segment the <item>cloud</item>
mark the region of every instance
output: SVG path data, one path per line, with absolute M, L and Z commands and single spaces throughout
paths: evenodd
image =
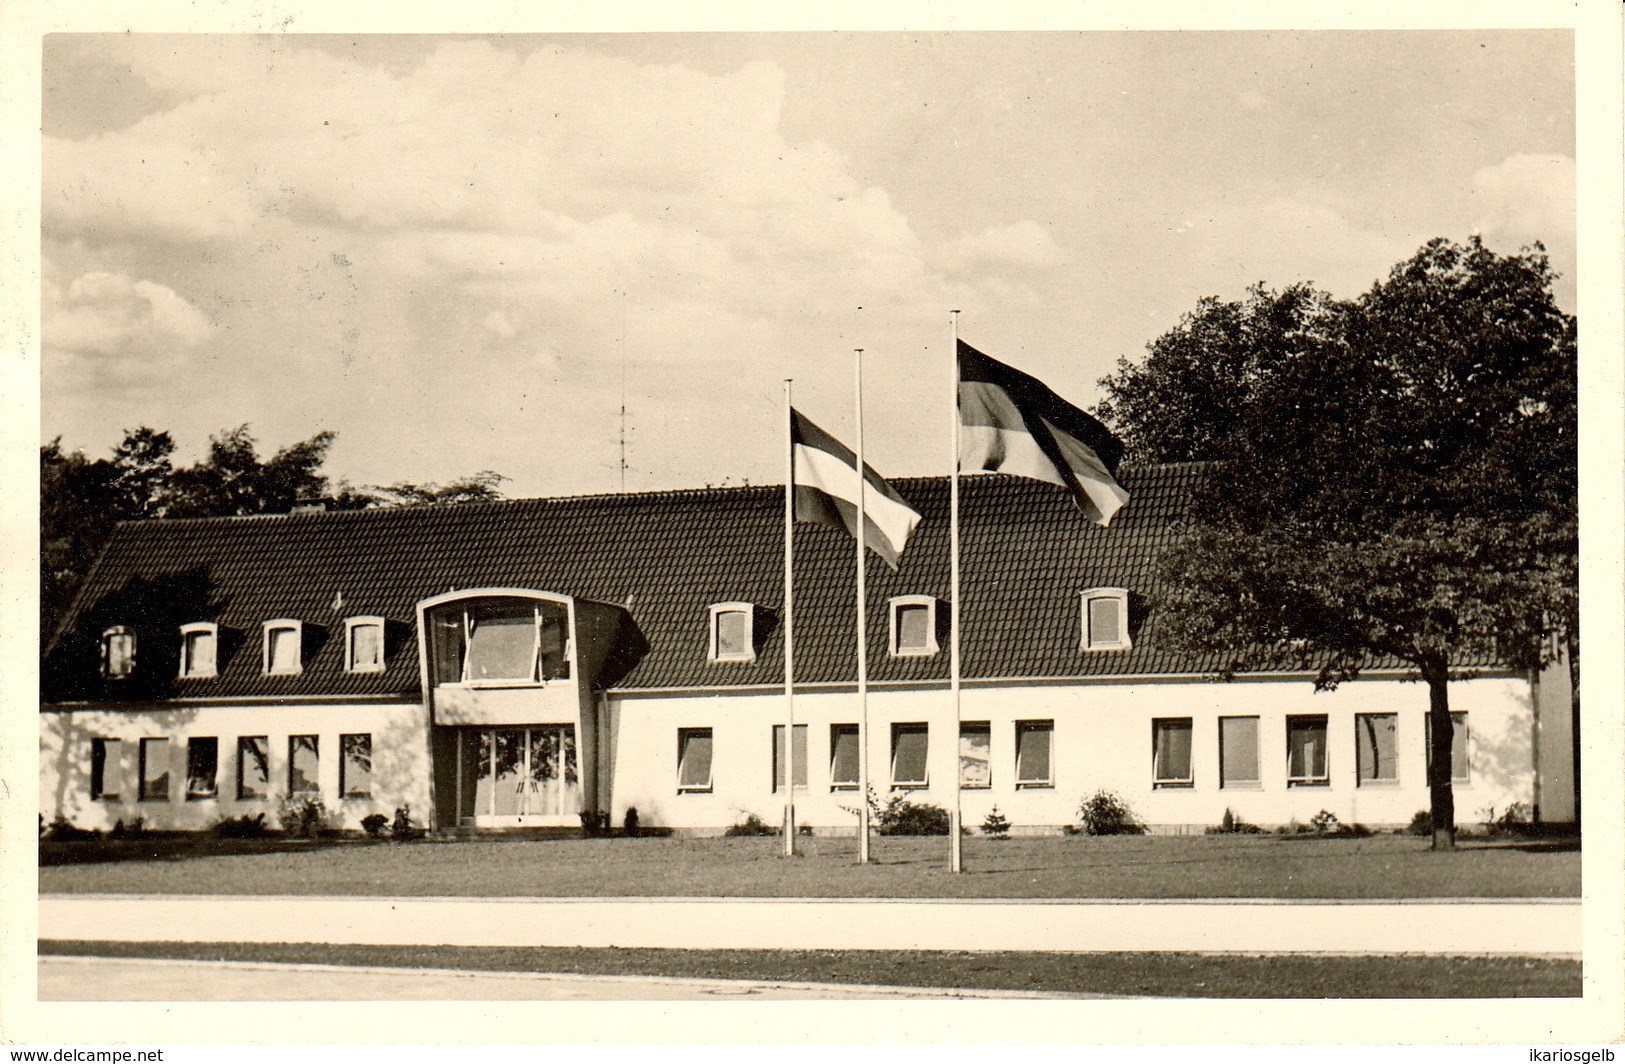
M 1031 220 L 1022 220 L 1011 224 L 990 226 L 978 233 L 963 235 L 941 248 L 940 259 L 945 267 L 956 272 L 963 272 L 991 265 L 1030 268 L 1053 266 L 1060 263 L 1063 255 L 1046 228 Z
M 1476 227 L 1487 239 L 1524 244 L 1540 241 L 1548 245 L 1572 245 L 1576 214 L 1575 160 L 1566 155 L 1513 155 L 1494 165 L 1480 169 L 1472 177 L 1470 194 L 1477 209 Z
M 94 271 L 81 275 L 65 286 L 47 279 L 43 295 L 42 316 L 43 345 L 49 359 L 123 383 L 138 383 L 166 373 L 183 360 L 187 351 L 207 342 L 215 331 L 203 313 L 167 286 L 146 280 L 134 280 L 122 273 Z

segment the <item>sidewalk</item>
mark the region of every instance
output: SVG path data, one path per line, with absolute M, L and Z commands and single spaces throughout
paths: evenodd
M 1004 950 L 1051 952 L 1196 952 L 1581 956 L 1581 907 L 1578 899 L 1341 901 L 1224 900 L 1160 901 L 627 898 L 436 898 L 402 897 L 43 895 L 39 904 L 39 938 L 132 941 L 333 943 L 399 945 L 642 947 L 735 949 Z

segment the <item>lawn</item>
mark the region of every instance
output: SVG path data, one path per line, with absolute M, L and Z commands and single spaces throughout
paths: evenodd
M 798 859 L 782 858 L 779 838 L 516 839 L 489 836 L 412 842 L 174 839 L 130 839 L 41 844 L 39 883 L 41 893 L 157 893 L 523 897 L 655 896 L 969 898 L 1227 898 L 1345 899 L 1580 896 L 1580 856 L 1578 840 L 1467 840 L 1453 853 L 1430 853 L 1425 839 L 1387 834 L 1353 838 L 1228 835 L 1187 837 L 1141 836 L 966 839 L 964 875 L 948 873 L 946 838 L 882 838 L 874 841 L 870 866 L 856 865 L 856 839 L 805 838 Z
M 708 950 L 494 947 L 411 947 L 204 943 L 147 943 L 42 941 L 40 954 L 162 958 L 418 968 L 832 983 L 1167 997 L 1294 998 L 1576 997 L 1582 995 L 1581 964 L 1576 960 L 1481 957 L 1426 957 L 1208 956 L 1180 953 L 1043 954 L 1007 952 Z

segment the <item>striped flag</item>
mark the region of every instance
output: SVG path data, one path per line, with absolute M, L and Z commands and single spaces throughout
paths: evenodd
M 1129 496 L 1114 479 L 1123 451 L 1122 443 L 1098 420 L 1063 400 L 1039 380 L 988 357 L 962 341 L 958 341 L 960 432 L 959 469 L 997 471 L 1054 483 L 1066 488 L 1084 514 L 1104 527 Z
M 859 479 L 856 458 L 852 451 L 793 408 L 791 412 L 795 520 L 841 528 L 856 536 Z M 865 544 L 895 570 L 907 540 L 922 518 L 865 462 L 864 471 Z

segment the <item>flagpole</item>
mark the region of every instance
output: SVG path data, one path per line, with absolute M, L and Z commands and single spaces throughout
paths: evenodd
M 961 630 L 964 613 L 961 606 L 959 482 L 959 452 L 961 415 L 959 410 L 958 309 L 951 313 L 951 341 L 949 355 L 952 389 L 949 411 L 951 419 L 950 514 L 951 621 L 950 626 L 950 695 L 953 712 L 953 725 L 949 740 L 954 751 L 952 779 L 953 802 L 950 819 L 950 871 L 957 874 L 963 871 L 961 819 L 961 771 L 959 746 L 961 707 Z
M 796 829 L 794 803 L 794 732 L 795 723 L 793 663 L 793 559 L 794 489 L 794 440 L 792 394 L 793 379 L 785 379 L 784 384 L 784 420 L 786 432 L 786 473 L 784 499 L 784 612 L 783 620 L 784 676 L 786 719 L 783 764 L 785 782 L 784 839 L 784 857 L 796 857 Z
M 855 361 L 856 462 L 858 474 L 856 537 L 856 620 L 857 688 L 859 707 L 859 782 L 860 798 L 859 829 L 859 862 L 865 864 L 870 863 L 869 756 L 869 742 L 866 620 L 866 493 L 863 420 L 862 361 L 863 348 L 854 349 Z

